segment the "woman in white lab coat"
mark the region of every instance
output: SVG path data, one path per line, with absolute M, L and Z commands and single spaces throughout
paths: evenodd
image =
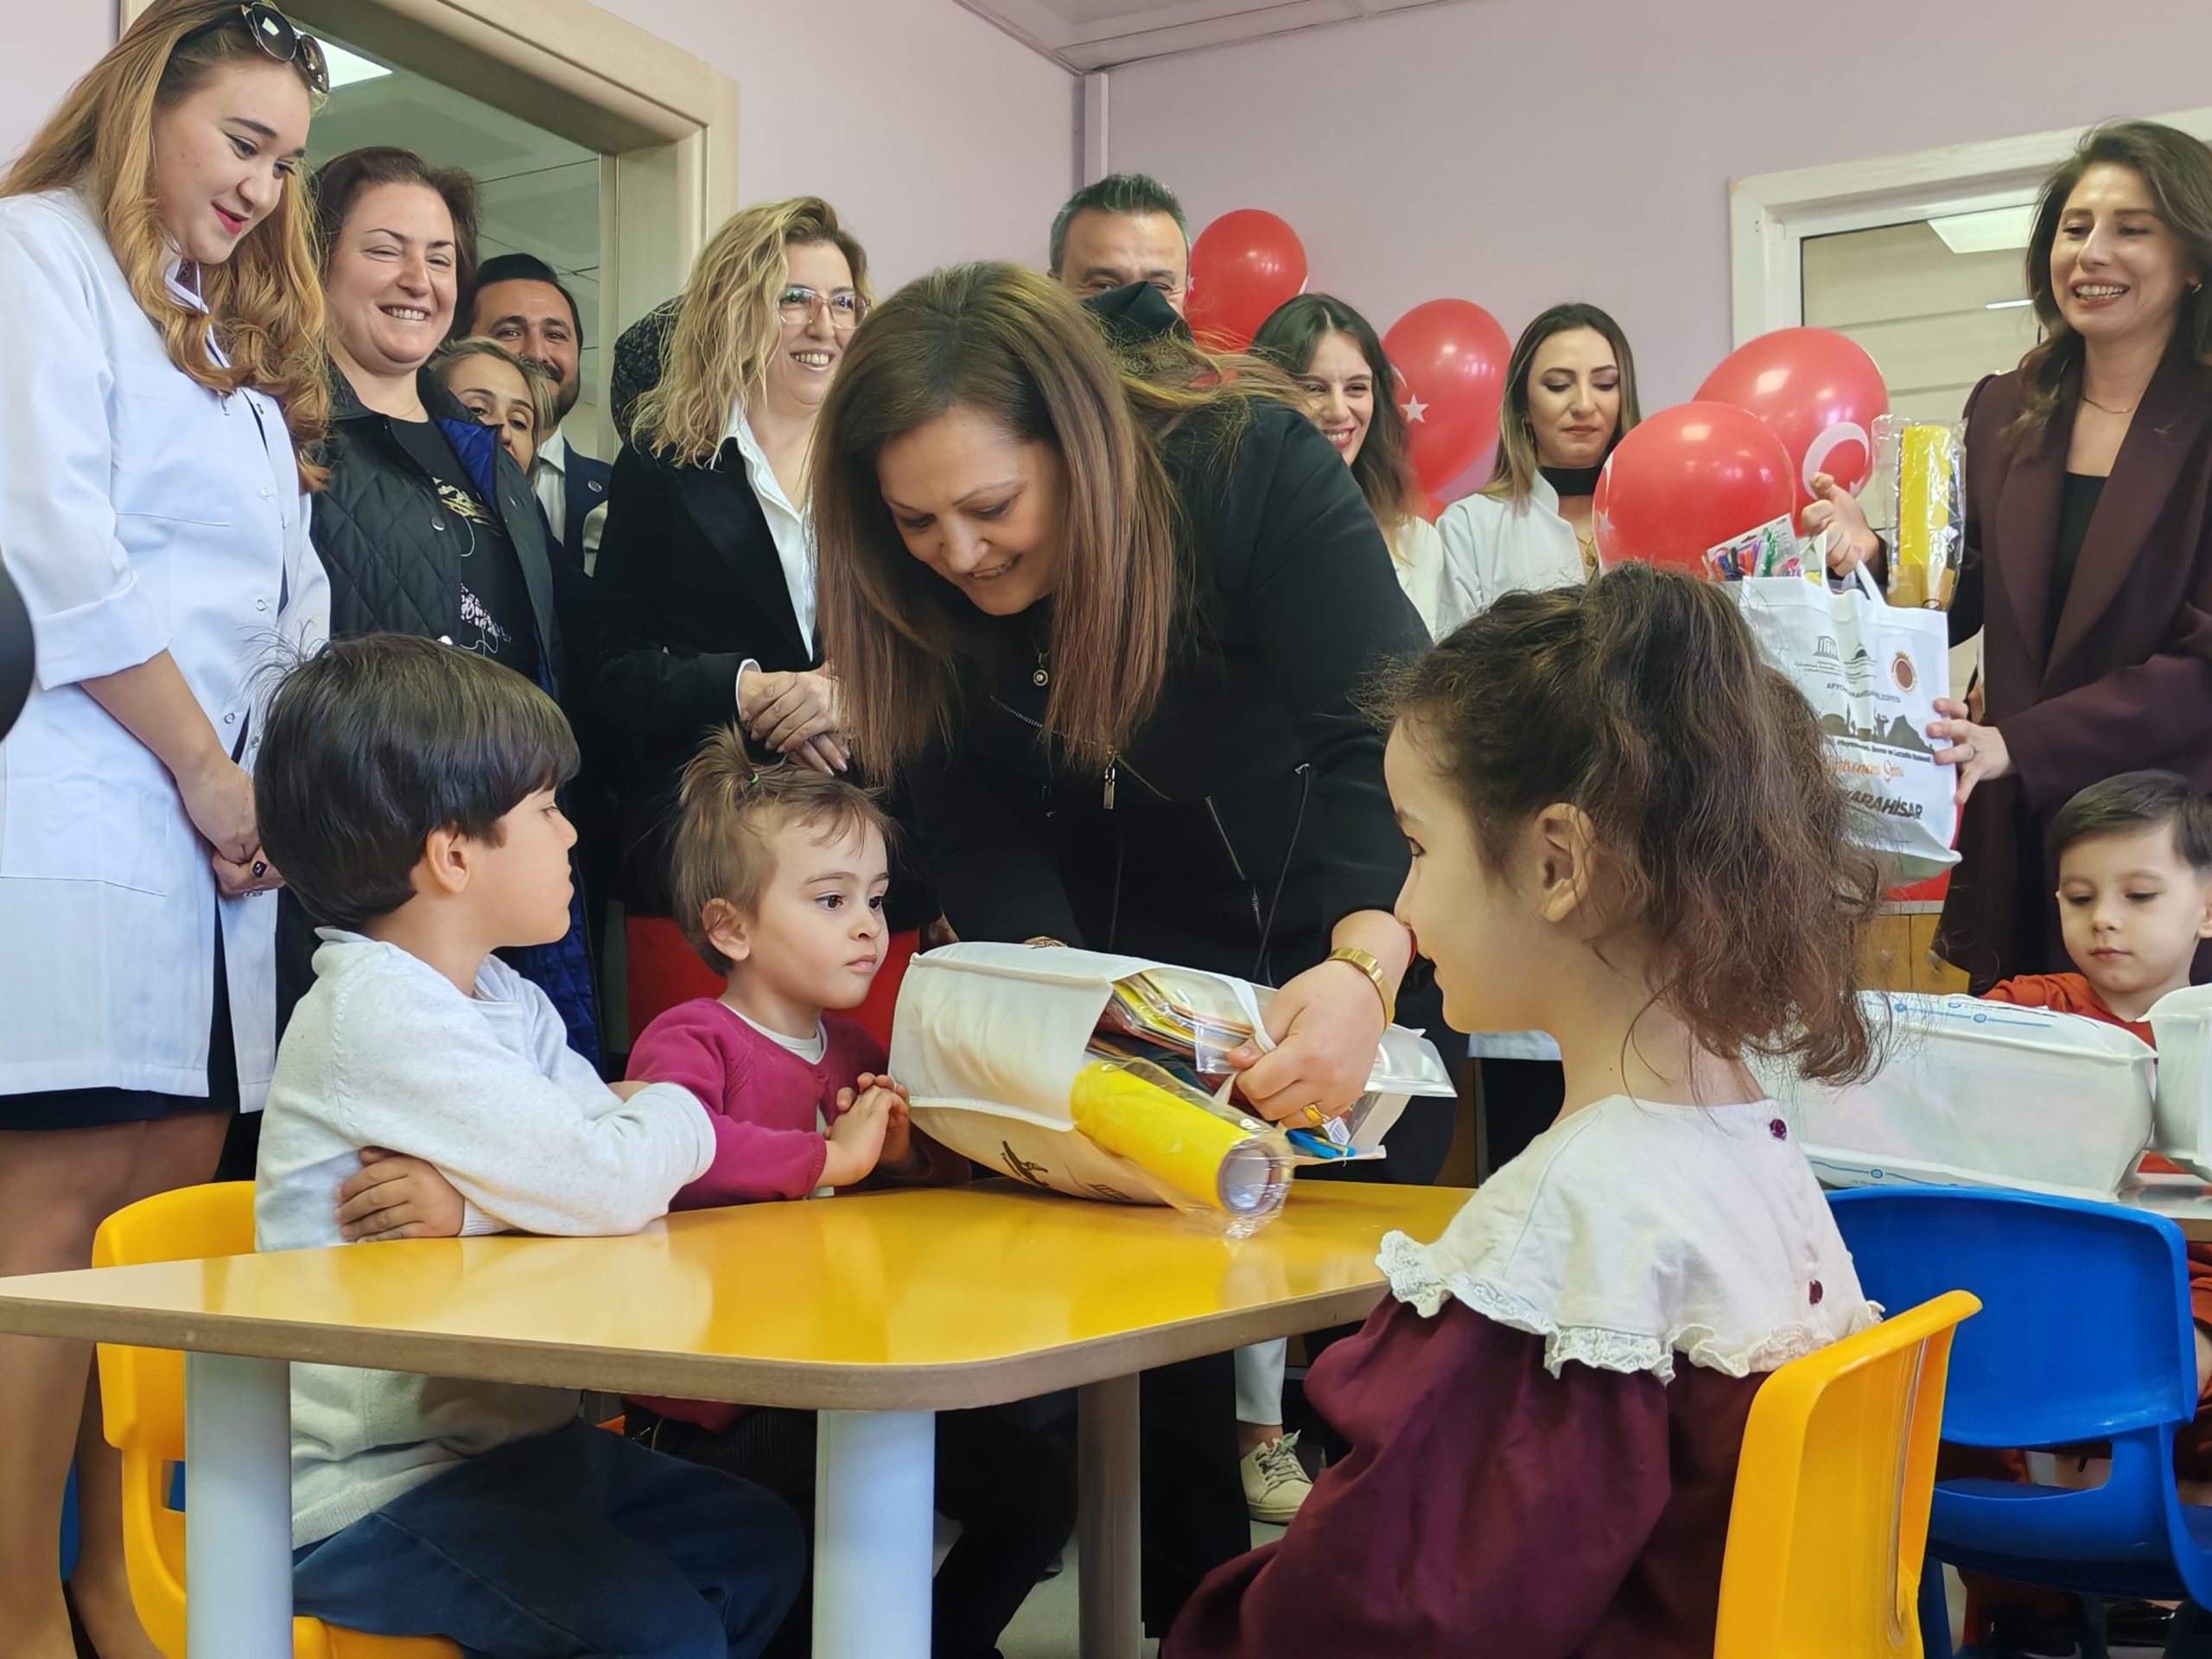
M 1632 353 L 1618 322 L 1596 306 L 1569 302 L 1549 308 L 1525 328 L 1510 358 L 1501 416 L 1499 472 L 1486 489 L 1448 506 L 1436 521 L 1443 548 L 1434 626 L 1440 639 L 1507 592 L 1574 586 L 1596 570 L 1591 502 L 1598 475 L 1615 444 L 1639 419 Z
M 1437 531 L 1420 512 L 1421 493 L 1408 454 L 1408 424 L 1396 398 L 1397 377 L 1371 324 L 1348 303 L 1326 294 L 1301 294 L 1285 302 L 1265 320 L 1253 340 L 1251 352 L 1276 363 L 1296 379 L 1306 394 L 1308 416 L 1343 456 L 1382 529 L 1398 581 L 1432 638 L 1438 637 L 1442 554 Z M 1262 1516 L 1279 1525 L 1288 1517 Z
M 307 537 L 304 448 L 323 423 L 321 305 L 296 181 L 314 97 L 327 86 L 319 48 L 270 7 L 208 0 L 160 0 L 72 91 L 0 184 L 0 551 L 31 615 L 38 677 L 0 759 L 0 1275 L 87 1266 L 96 1224 L 121 1205 L 211 1175 L 232 1109 L 258 1107 L 272 1067 L 276 872 L 259 850 L 249 776 L 264 668 L 323 632 L 328 591 Z M 75 1650 L 54 1567 L 64 1478 L 75 1453 L 83 1541 L 71 1592 L 90 1639 L 108 1658 L 152 1654 L 130 1605 L 119 1546 L 119 1469 L 101 1433 L 87 1344 L 0 1337 L 0 1624 L 11 1656 L 66 1659 Z

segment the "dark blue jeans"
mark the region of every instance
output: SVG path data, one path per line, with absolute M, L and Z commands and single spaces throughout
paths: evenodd
M 443 1472 L 327 1540 L 296 1551 L 295 1611 L 365 1634 L 444 1636 L 476 1659 L 753 1659 L 774 1633 L 796 1595 L 805 1561 L 805 1537 L 788 1505 L 752 1484 L 660 1454 L 613 1433 L 579 1424 L 506 1445 Z

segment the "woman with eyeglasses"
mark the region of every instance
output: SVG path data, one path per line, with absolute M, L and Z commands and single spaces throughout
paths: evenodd
M 607 736 L 626 757 L 619 889 L 626 907 L 633 1034 L 661 1007 L 691 993 L 687 975 L 698 966 L 669 918 L 665 839 L 677 778 L 704 734 L 714 728 L 742 722 L 757 753 L 829 772 L 846 771 L 836 683 L 817 639 L 813 527 L 806 477 L 817 416 L 868 302 L 866 253 L 826 200 L 804 197 L 760 204 L 734 214 L 702 251 L 682 296 L 659 315 L 657 380 L 629 405 L 626 439 L 610 480 L 608 512 L 594 579 L 604 644 L 596 696 Z
M 307 533 L 311 449 L 327 411 L 320 343 L 323 318 L 297 171 L 325 74 L 320 49 L 270 6 L 162 0 L 70 91 L 0 184 L 0 553 L 30 616 L 38 675 L 0 752 L 0 1275 L 86 1268 L 98 1224 L 128 1203 L 212 1176 L 234 1109 L 258 1110 L 273 1065 L 276 871 L 260 850 L 251 788 L 260 670 L 323 633 L 329 595 Z M 0 1642 L 12 1659 L 72 1659 L 71 1603 L 92 1649 L 110 1659 L 156 1659 L 132 1605 L 122 1550 L 119 1459 L 105 1441 L 88 1344 L 0 1336 Z M 64 1486 L 73 1454 L 80 1491 L 80 1554 L 66 1597 L 54 1569 Z

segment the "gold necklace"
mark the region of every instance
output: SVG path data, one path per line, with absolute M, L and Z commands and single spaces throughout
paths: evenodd
M 2139 405 L 2131 405 L 2122 408 L 2117 408 L 2106 404 L 2088 397 L 2085 391 L 2081 394 L 2082 401 L 2102 411 L 2123 416 L 2132 414 Z

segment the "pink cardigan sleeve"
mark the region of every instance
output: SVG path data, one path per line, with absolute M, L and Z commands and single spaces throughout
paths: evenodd
M 707 1172 L 679 1192 L 671 1208 L 698 1208 L 774 1198 L 803 1198 L 819 1185 L 827 1154 L 827 1139 L 813 1130 L 770 1128 L 741 1116 L 747 1093 L 748 1055 L 727 1020 L 698 1018 L 690 1004 L 671 1010 L 654 1021 L 640 1037 L 631 1055 L 628 1073 L 633 1080 L 680 1083 L 706 1105 L 715 1135 L 715 1154 Z

